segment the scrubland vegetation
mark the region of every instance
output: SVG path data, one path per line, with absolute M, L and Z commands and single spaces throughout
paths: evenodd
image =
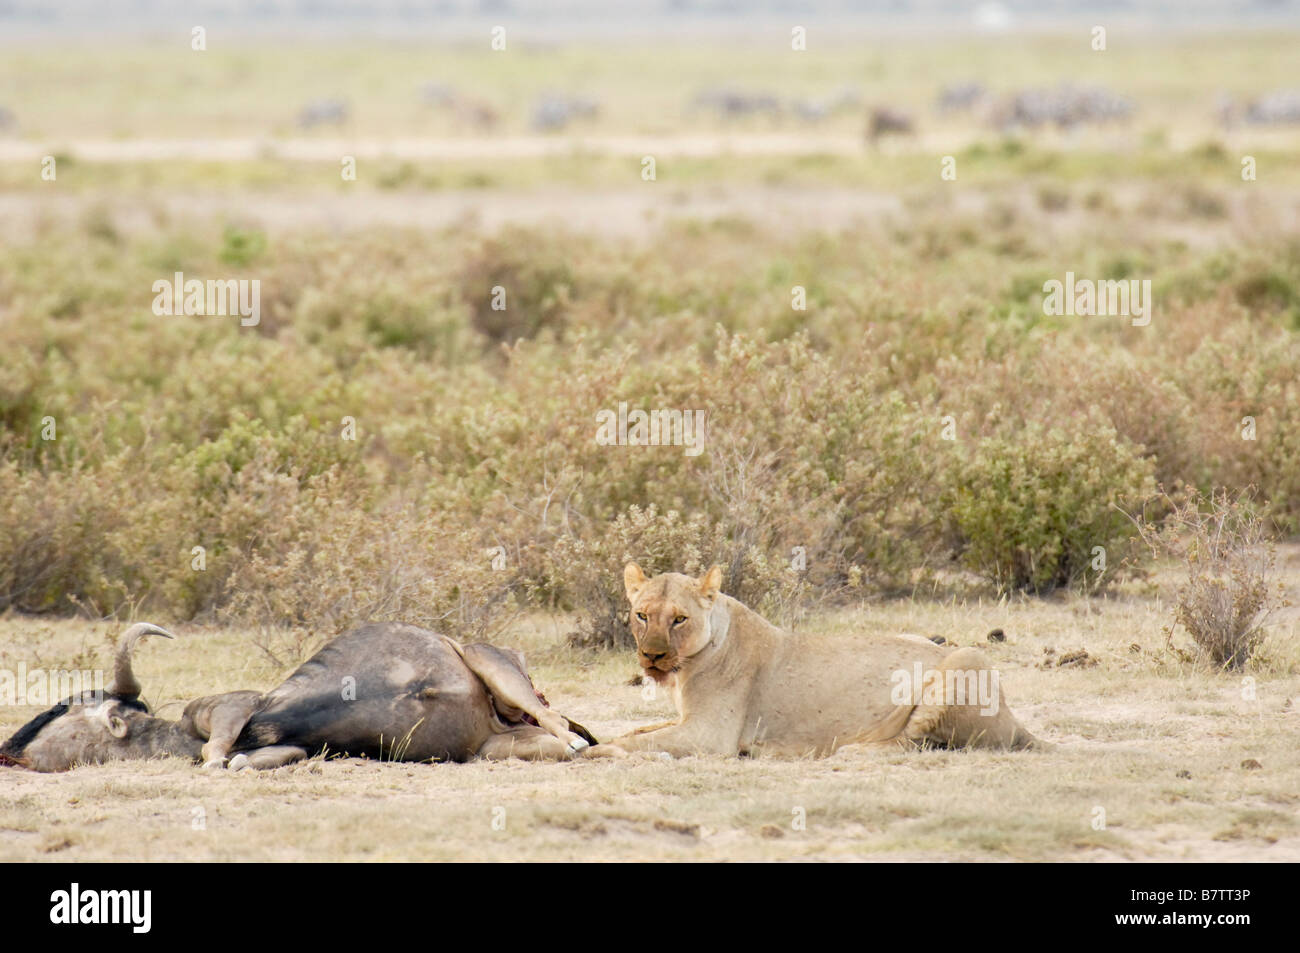
M 362 619 L 389 614 L 480 634 L 512 607 L 590 608 L 595 635 L 616 636 L 617 568 L 628 556 L 689 572 L 722 561 L 734 594 L 779 611 L 856 593 L 918 592 L 966 568 L 997 591 L 1103 586 L 1142 567 L 1128 518 L 1157 488 L 1255 488 L 1282 533 L 1300 528 L 1300 241 L 1270 227 L 1250 184 L 1201 189 L 1260 227 L 1236 246 L 1198 247 L 1161 232 L 1168 219 L 1194 215 L 1156 194 L 1129 211 L 1080 212 L 1068 235 L 1050 227 L 1054 213 L 1006 202 L 992 217 L 950 211 L 938 190 L 921 194 L 908 215 L 838 232 L 780 236 L 738 221 L 680 222 L 643 243 L 548 230 L 268 236 L 247 227 L 121 235 L 104 221 L 53 227 L 0 259 L 7 347 L 0 382 L 0 605 L 28 612 L 137 613 L 335 632 Z M 1044 316 L 1042 287 L 1063 266 L 1100 278 L 1151 277 L 1156 310 L 1147 327 L 1122 317 Z M 153 281 L 177 273 L 261 279 L 262 315 L 254 328 L 234 317 L 153 315 Z M 599 446 L 596 413 L 619 405 L 705 411 L 706 453 L 689 457 L 681 447 Z M 793 287 L 806 288 L 807 310 L 792 308 Z M 505 310 L 493 310 L 493 288 L 505 289 Z

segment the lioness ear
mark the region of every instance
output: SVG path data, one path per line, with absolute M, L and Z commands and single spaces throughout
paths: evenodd
M 636 593 L 649 579 L 635 562 L 629 562 L 625 567 L 624 574 L 625 590 L 630 602 L 634 601 Z
M 720 565 L 714 564 L 699 582 L 699 592 L 703 598 L 711 600 L 718 595 L 722 582 L 722 571 Z

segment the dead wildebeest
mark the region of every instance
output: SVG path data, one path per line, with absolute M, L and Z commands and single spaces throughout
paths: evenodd
M 485 644 L 462 645 L 436 633 L 402 623 L 372 623 L 332 640 L 271 692 L 239 691 L 196 699 L 176 723 L 153 715 L 139 698 L 142 689 L 132 670 L 132 650 L 147 635 L 173 636 L 158 627 L 143 622 L 130 627 L 119 640 L 112 683 L 106 691 L 69 698 L 29 722 L 0 747 L 0 763 L 52 772 L 83 764 L 174 755 L 221 767 L 229 756 L 231 769 L 277 767 L 322 752 L 399 761 L 465 761 L 475 758 L 565 759 L 597 743 L 586 729 L 550 710 L 529 679 L 522 653 Z

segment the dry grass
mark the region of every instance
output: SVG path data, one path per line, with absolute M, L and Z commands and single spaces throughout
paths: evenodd
M 264 774 L 215 775 L 172 761 L 89 767 L 50 777 L 9 769 L 0 774 L 0 860 L 753 860 L 1300 860 L 1300 762 L 1300 612 L 1283 611 L 1246 675 L 1254 679 L 1255 700 L 1244 697 L 1242 678 L 1190 665 L 1164 646 L 1172 574 L 1163 573 L 1106 599 L 1071 596 L 991 602 L 892 601 L 838 612 L 808 623 L 833 634 L 872 629 L 939 635 L 959 644 L 983 644 L 1001 666 L 1010 702 L 1029 728 L 1059 745 L 1041 754 L 947 753 L 836 756 L 822 761 L 685 759 L 667 764 L 648 757 L 618 763 L 405 765 L 356 761 L 314 761 Z M 570 619 L 533 616 L 502 639 L 521 646 L 554 705 L 606 736 L 669 713 L 667 700 L 647 701 L 629 684 L 630 658 L 614 653 L 575 653 L 562 647 Z M 137 663 L 151 701 L 175 716 L 181 700 L 205 691 L 272 685 L 279 676 L 241 631 L 192 628 L 176 644 L 145 645 Z M 92 654 L 103 664 L 111 632 L 104 626 L 13 617 L 1 622 L 0 666 L 69 665 Z M 1281 571 L 1292 593 L 1300 584 L 1300 546 L 1281 551 Z M 33 713 L 31 709 L 0 709 L 0 733 L 8 733 Z M 1052 664 L 1082 649 L 1093 663 Z M 1004 628 L 1006 642 L 987 645 L 985 632 Z M 1105 810 L 1106 829 L 1093 829 L 1097 807 Z

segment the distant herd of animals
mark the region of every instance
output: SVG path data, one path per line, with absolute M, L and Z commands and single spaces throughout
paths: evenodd
M 1100 86 L 1064 82 L 1054 86 L 1026 88 L 995 96 L 983 83 L 968 80 L 940 88 L 933 109 L 942 120 L 965 115 L 1003 133 L 1052 127 L 1062 130 L 1127 121 L 1136 109 L 1131 99 Z M 860 90 L 849 85 L 823 96 L 782 97 L 770 91 L 723 86 L 702 89 L 689 101 L 687 116 L 708 116 L 722 126 L 745 120 L 814 124 L 840 116 L 866 113 L 865 138 L 874 144 L 883 136 L 915 133 L 919 122 L 912 111 L 890 104 L 867 104 Z M 1240 101 L 1222 92 L 1217 97 L 1212 112 L 1223 127 L 1300 124 L 1300 89 L 1284 89 Z M 588 96 L 547 93 L 537 98 L 530 112 L 530 128 L 537 132 L 560 132 L 601 115 L 602 103 Z M 421 89 L 422 102 L 454 116 L 462 124 L 483 132 L 494 130 L 501 121 L 501 112 L 478 96 L 465 94 L 446 83 L 429 83 Z M 341 100 L 324 100 L 307 105 L 298 116 L 303 129 L 347 122 L 348 106 Z
M 833 639 L 785 631 L 721 591 L 722 571 L 717 565 L 699 578 L 671 572 L 650 577 L 632 562 L 623 570 L 630 625 L 643 678 L 668 690 L 677 707 L 676 719 L 647 726 L 602 743 L 587 728 L 553 710 L 534 685 L 522 654 L 510 648 L 460 642 L 435 632 L 398 622 L 372 622 L 333 639 L 270 692 L 236 691 L 194 699 L 176 722 L 151 713 L 134 670 L 134 654 L 142 638 L 174 636 L 149 622 L 133 624 L 119 637 L 108 688 L 69 696 L 24 725 L 0 746 L 0 765 L 51 773 L 106 762 L 178 757 L 217 771 L 278 768 L 310 757 L 346 756 L 405 762 L 463 762 L 475 759 L 565 760 L 577 757 L 622 758 L 643 751 L 668 759 L 694 755 L 733 757 L 821 757 L 846 748 L 857 750 L 939 747 L 1016 750 L 1050 748 L 1023 728 L 1005 702 L 996 671 L 977 649 L 942 646 L 920 636 L 865 633 Z
M 941 121 L 964 115 L 1003 133 L 1054 127 L 1061 130 L 1126 121 L 1136 109 L 1132 100 L 1103 87 L 1070 83 L 1022 89 L 996 95 L 980 82 L 968 81 L 942 86 L 935 99 L 934 112 Z M 873 144 L 885 136 L 914 134 L 919 124 L 915 112 L 892 104 L 867 104 L 860 90 L 849 85 L 825 96 L 783 97 L 769 91 L 724 86 L 702 89 L 688 102 L 687 116 L 707 116 L 723 127 L 742 121 L 792 122 L 810 126 L 838 116 L 865 114 L 865 138 Z M 1300 124 L 1300 89 L 1281 89 L 1243 100 L 1221 92 L 1208 110 L 1223 128 Z M 448 83 L 427 83 L 418 91 L 421 104 L 452 118 L 457 125 L 483 134 L 497 130 L 502 122 L 502 110 L 477 94 L 465 93 Z M 538 133 L 555 133 L 578 127 L 602 115 L 602 104 L 593 97 L 550 92 L 537 96 L 530 109 L 529 128 Z M 346 127 L 354 113 L 346 100 L 340 98 L 323 98 L 306 103 L 296 115 L 296 124 L 302 131 Z M 14 111 L 0 104 L 0 135 L 15 135 L 20 128 Z

